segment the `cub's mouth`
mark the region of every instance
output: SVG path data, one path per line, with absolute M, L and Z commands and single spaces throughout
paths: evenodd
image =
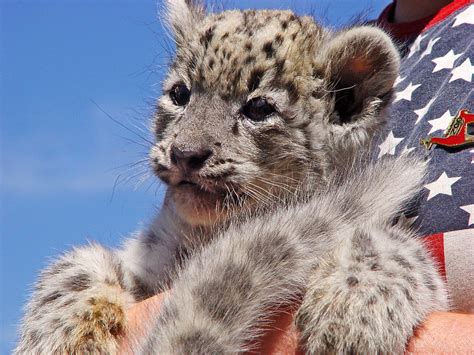
M 182 218 L 192 225 L 207 225 L 221 221 L 227 218 L 229 214 L 235 207 L 240 196 L 235 187 L 232 188 L 219 179 L 213 180 L 196 180 L 184 179 L 173 184 L 168 184 L 168 194 L 174 203 L 176 212 Z
M 218 180 L 214 181 L 200 181 L 188 179 L 184 179 L 174 184 L 170 185 L 176 189 L 180 189 L 192 193 L 198 193 L 204 195 L 216 196 L 226 197 L 230 191 Z
M 191 181 L 185 180 L 184 180 L 179 183 L 178 182 L 178 186 L 191 186 L 200 187 L 197 184 Z

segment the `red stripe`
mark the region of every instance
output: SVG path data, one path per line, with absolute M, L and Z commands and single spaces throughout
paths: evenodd
M 394 23 L 390 22 L 392 17 L 395 3 L 389 4 L 382 12 L 377 21 L 381 27 L 393 35 L 396 39 L 404 41 L 415 37 L 445 19 L 454 12 L 472 3 L 472 0 L 456 0 L 441 8 L 437 13 L 416 21 L 403 23 Z
M 445 261 L 444 244 L 444 233 L 437 233 L 439 234 L 434 234 L 423 238 L 424 245 L 428 249 L 435 260 L 439 266 L 439 271 L 443 277 L 446 277 Z
M 434 16 L 426 25 L 423 29 L 424 32 L 434 25 L 442 21 L 446 18 L 451 14 L 459 9 L 472 3 L 472 0 L 457 0 L 459 1 L 454 1 L 444 7 L 437 13 Z

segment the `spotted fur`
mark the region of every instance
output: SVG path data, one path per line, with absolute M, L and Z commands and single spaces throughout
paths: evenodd
M 151 169 L 169 186 L 161 212 L 149 227 L 126 241 L 120 250 L 108 250 L 96 244 L 72 250 L 43 271 L 25 313 L 17 353 L 114 353 L 127 325 L 125 310 L 132 304 L 170 287 L 174 289 L 154 321 L 154 330 L 137 344 L 136 352 L 168 354 L 237 353 L 248 349 L 250 342 L 260 334 L 262 325 L 275 308 L 304 296 L 296 318 L 307 352 L 401 353 L 412 331 L 431 311 L 447 309 L 446 291 L 431 259 L 410 231 L 391 225 L 393 218 L 420 189 L 426 164 L 413 157 L 376 161 L 370 158 L 370 144 L 383 125 L 399 63 L 398 55 L 389 37 L 375 27 L 363 26 L 332 32 L 316 24 L 311 17 L 297 16 L 289 11 L 253 10 L 206 13 L 202 3 L 190 0 L 166 1 L 166 17 L 176 41 L 176 53 L 163 84 L 163 94 L 158 100 L 153 130 L 157 139 L 150 151 Z M 266 114 L 253 117 L 246 108 L 257 102 Z
M 404 157 L 400 160 L 380 162 L 351 175 L 351 180 L 341 184 L 333 180 L 331 187 L 314 195 L 307 201 L 257 217 L 242 224 L 233 224 L 193 258 L 180 272 L 174 284 L 172 295 L 166 299 L 152 331 L 140 351 L 144 353 L 189 354 L 223 354 L 250 351 L 267 320 L 280 307 L 290 304 L 306 293 L 296 319 L 302 335 L 301 340 L 308 353 L 403 353 L 406 342 L 413 330 L 431 311 L 447 309 L 445 287 L 433 263 L 419 241 L 410 232 L 393 226 L 389 222 L 406 200 L 418 189 L 425 167 L 419 160 Z M 370 203 L 349 204 L 345 201 L 350 195 L 370 199 Z M 408 163 L 412 169 L 405 169 Z

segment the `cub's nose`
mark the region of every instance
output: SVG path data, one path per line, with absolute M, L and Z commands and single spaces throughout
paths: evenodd
M 170 151 L 170 158 L 172 163 L 185 172 L 189 172 L 196 171 L 202 168 L 205 163 L 212 154 L 212 151 L 208 149 L 183 150 L 172 144 Z

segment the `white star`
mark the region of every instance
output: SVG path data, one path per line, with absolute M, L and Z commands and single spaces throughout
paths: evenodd
M 472 76 L 474 73 L 474 67 L 471 63 L 470 58 L 467 58 L 463 63 L 454 69 L 452 71 L 452 76 L 450 80 L 448 81 L 451 82 L 460 79 L 470 82 L 472 81 Z
M 455 177 L 449 178 L 446 174 L 446 172 L 443 172 L 436 181 L 423 186 L 430 191 L 427 200 L 429 200 L 439 194 L 443 194 L 447 195 L 452 196 L 451 184 L 452 185 L 462 177 Z
M 452 27 L 456 27 L 464 23 L 470 24 L 474 24 L 474 6 L 470 6 L 464 11 L 455 17 L 455 21 L 452 26 Z
M 454 63 L 462 54 L 463 53 L 455 54 L 454 55 L 454 51 L 452 49 L 447 53 L 441 57 L 436 58 L 432 60 L 436 65 L 434 69 L 433 68 L 433 73 L 439 71 L 443 69 L 452 69 L 454 65 Z
M 460 208 L 470 214 L 468 225 L 469 227 L 472 224 L 474 224 L 474 204 L 472 204 L 470 205 L 460 206 Z
M 414 85 L 410 82 L 408 86 L 403 90 L 395 93 L 395 98 L 393 102 L 394 103 L 401 100 L 406 100 L 411 101 L 412 95 L 413 93 L 421 84 Z
M 410 51 L 407 57 L 408 58 L 409 58 L 415 53 L 420 50 L 421 41 L 427 36 L 425 35 L 420 35 L 420 36 L 416 38 L 416 39 L 413 43 L 410 48 Z
M 405 77 L 401 77 L 401 75 L 399 75 L 396 79 L 394 83 L 394 87 L 395 87 L 400 83 L 406 79 L 406 75 Z
M 449 125 L 452 120 L 453 116 L 448 109 L 441 117 L 440 117 L 436 119 L 430 120 L 427 122 L 432 126 L 428 134 L 430 134 L 439 130 L 441 130 L 445 131 Z
M 404 138 L 395 138 L 392 131 L 390 131 L 385 140 L 382 144 L 378 145 L 380 149 L 378 157 L 379 158 L 386 154 L 394 155 L 395 154 L 395 150 L 397 146 Z
M 417 118 L 415 122 L 415 124 L 418 124 L 420 120 L 424 117 L 436 99 L 436 97 L 434 97 L 423 107 L 417 110 L 414 110 L 414 112 L 417 116 Z
M 439 36 L 438 38 L 432 39 L 434 38 L 430 39 L 430 40 L 425 51 L 421 54 L 420 59 L 421 59 L 425 56 L 431 54 L 432 50 L 432 49 L 434 45 L 440 38 Z

